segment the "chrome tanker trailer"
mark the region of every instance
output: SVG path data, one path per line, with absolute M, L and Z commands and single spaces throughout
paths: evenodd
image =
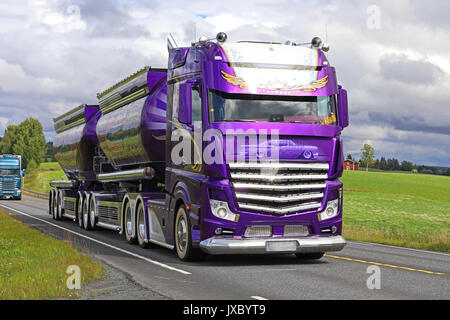
M 348 124 L 347 93 L 338 83 L 335 70 L 324 55 L 329 48 L 317 37 L 307 46 L 288 41 L 284 44 L 247 41 L 231 43 L 223 32 L 213 40 L 202 39 L 188 47 L 179 48 L 170 40 L 168 69 L 145 68 L 99 94 L 97 105 L 83 105 L 55 119 L 56 136 L 54 142 L 55 156 L 69 179 L 62 181 L 53 181 L 49 199 L 49 213 L 56 219 L 71 219 L 87 230 L 105 228 L 121 232 L 128 242 L 147 247 L 156 244 L 175 250 L 180 259 L 189 260 L 202 252 L 212 254 L 252 254 L 291 253 L 300 258 L 318 259 L 327 251 L 340 251 L 346 243 L 342 236 L 343 185 L 340 179 L 343 168 L 343 145 L 339 135 Z

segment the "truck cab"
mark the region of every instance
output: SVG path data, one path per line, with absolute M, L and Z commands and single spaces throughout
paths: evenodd
M 0 198 L 5 199 L 3 198 L 21 200 L 22 194 L 22 178 L 26 171 L 21 169 L 21 156 L 9 155 L 0 155 Z
M 299 256 L 321 256 L 323 252 L 340 250 L 346 245 L 342 235 L 342 216 L 343 186 L 341 180 L 343 161 L 343 145 L 339 135 L 348 124 L 347 93 L 338 83 L 335 70 L 326 58 L 320 39 L 315 38 L 309 47 L 292 44 L 252 42 L 228 43 L 222 33 L 215 41 L 202 40 L 187 48 L 172 48 L 169 53 L 166 158 L 166 188 L 171 196 L 170 211 L 174 212 L 175 246 L 180 257 L 191 253 L 186 247 L 198 247 L 209 254 L 295 253 Z M 189 136 L 191 150 L 179 152 L 180 136 Z M 176 217 L 181 207 L 186 218 Z

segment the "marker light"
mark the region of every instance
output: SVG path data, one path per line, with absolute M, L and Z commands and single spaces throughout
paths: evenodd
M 221 43 L 222 43 L 226 42 L 227 38 L 227 34 L 223 32 L 219 32 L 216 37 L 217 41 Z
M 315 48 L 320 48 L 322 44 L 322 42 L 321 38 L 317 37 L 314 37 L 311 42 L 312 47 Z

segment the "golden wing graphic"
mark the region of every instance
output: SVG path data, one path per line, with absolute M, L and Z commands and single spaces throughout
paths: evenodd
M 242 89 L 248 89 L 248 87 L 247 83 L 243 79 L 236 76 L 231 75 L 222 70 L 221 72 L 224 79 L 225 80 L 229 83 L 235 86 L 239 86 Z
M 292 88 L 292 90 L 301 90 L 307 92 L 315 92 L 315 91 L 324 87 L 325 87 L 328 82 L 328 75 L 323 78 L 315 81 L 314 81 L 307 85 L 297 86 L 299 87 Z

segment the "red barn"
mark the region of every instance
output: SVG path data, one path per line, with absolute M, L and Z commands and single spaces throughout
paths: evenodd
M 351 160 L 345 160 L 344 163 L 344 170 L 360 171 L 359 170 L 359 163 L 355 161 Z

